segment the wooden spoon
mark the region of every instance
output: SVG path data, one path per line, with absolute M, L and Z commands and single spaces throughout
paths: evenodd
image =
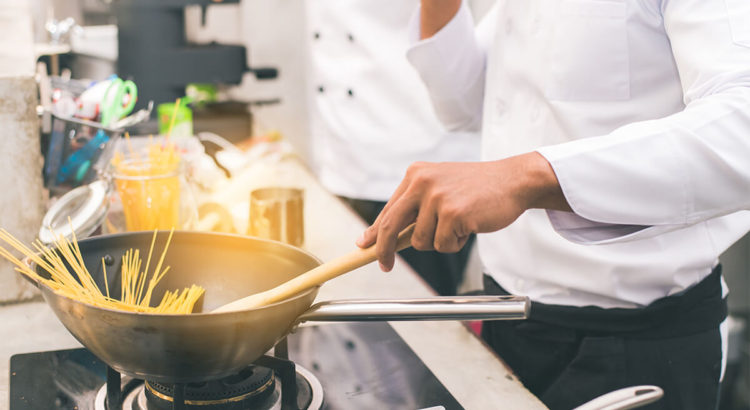
M 364 249 L 357 249 L 347 254 L 320 265 L 315 268 L 271 289 L 242 298 L 224 305 L 211 312 L 223 312 L 244 310 L 257 308 L 283 300 L 310 288 L 320 285 L 327 281 L 377 260 L 375 245 Z M 396 246 L 396 252 L 411 246 L 411 239 L 414 229 L 414 224 L 411 224 L 398 235 Z

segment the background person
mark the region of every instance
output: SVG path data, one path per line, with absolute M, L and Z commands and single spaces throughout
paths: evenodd
M 404 55 L 410 43 L 406 26 L 418 1 L 388 0 L 381 1 L 361 0 L 311 0 L 306 3 L 307 20 L 309 31 L 309 85 L 311 89 L 309 105 L 314 165 L 321 182 L 328 190 L 344 199 L 367 223 L 372 223 L 413 161 L 467 161 L 479 159 L 479 135 L 475 132 L 449 132 L 440 124 L 433 111 L 427 92 L 418 75 Z M 412 249 L 402 252 L 402 256 L 439 294 L 454 295 L 461 282 L 470 251 L 468 246 L 456 254 L 443 254 L 436 252 L 418 252 Z

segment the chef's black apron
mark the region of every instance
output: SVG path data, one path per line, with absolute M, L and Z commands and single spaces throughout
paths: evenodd
M 573 307 L 532 302 L 529 320 L 521 321 L 484 321 L 482 336 L 515 373 L 524 385 L 551 409 L 569 410 L 603 394 L 625 387 L 644 384 L 660 386 L 664 391 L 664 398 L 642 409 L 709 410 L 718 408 L 719 386 L 722 354 L 719 324 L 727 317 L 727 302 L 722 297 L 720 265 L 707 278 L 682 293 L 660 299 L 641 309 L 585 307 Z M 485 293 L 498 295 L 507 294 L 491 277 L 484 275 Z
M 463 273 L 469 258 L 471 248 L 476 235 L 472 235 L 460 251 L 455 253 L 442 253 L 435 251 L 418 251 L 412 248 L 403 249 L 399 254 L 439 295 L 448 296 L 456 295 L 459 286 L 463 279 Z M 368 224 L 372 224 L 385 206 L 387 202 L 355 199 L 339 197 L 352 207 Z

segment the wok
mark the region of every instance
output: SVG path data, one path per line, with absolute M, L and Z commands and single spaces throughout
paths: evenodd
M 321 303 L 311 307 L 318 289 L 312 288 L 280 302 L 259 308 L 217 313 L 199 313 L 188 315 L 168 315 L 127 312 L 92 306 L 55 293 L 45 285 L 37 283 L 45 300 L 62 323 L 80 343 L 115 370 L 132 377 L 166 383 L 200 382 L 224 377 L 240 371 L 265 353 L 302 321 L 522 319 L 528 315 L 528 298 L 508 296 L 438 298 L 405 300 L 345 301 Z M 320 264 L 318 259 L 305 251 L 275 241 L 225 234 L 190 232 L 175 232 L 164 264 L 172 268 L 156 289 L 152 300 L 159 301 L 165 291 L 199 284 L 207 290 L 194 311 L 206 312 L 236 299 L 274 287 Z M 147 255 L 153 232 L 131 232 L 80 240 L 79 246 L 85 262 L 100 288 L 104 289 L 102 258 L 106 260 L 110 293 L 118 296 L 122 253 L 131 248 L 140 249 L 141 255 Z M 159 254 L 168 233 L 161 232 L 154 253 Z M 31 264 L 42 275 L 44 271 Z

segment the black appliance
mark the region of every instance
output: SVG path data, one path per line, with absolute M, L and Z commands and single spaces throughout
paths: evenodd
M 239 0 L 117 0 L 113 5 L 118 27 L 118 50 L 117 73 L 120 77 L 134 80 L 138 86 L 139 94 L 135 109 L 144 108 L 150 100 L 155 103 L 172 102 L 185 95 L 185 86 L 190 83 L 240 84 L 244 72 L 251 71 L 260 79 L 276 78 L 277 70 L 273 68 L 248 68 L 245 47 L 238 45 L 213 44 L 201 45 L 187 43 L 185 31 L 185 7 L 199 5 L 202 9 L 202 19 L 205 23 L 206 8 L 226 4 L 239 3 Z
M 119 409 L 127 410 L 180 409 L 423 409 L 462 409 L 460 405 L 406 344 L 388 323 L 341 323 L 302 327 L 274 347 L 274 356 L 263 356 L 253 365 L 235 375 L 214 382 L 171 385 L 144 381 L 120 375 L 83 348 L 12 355 L 10 369 L 10 410 L 43 409 Z

